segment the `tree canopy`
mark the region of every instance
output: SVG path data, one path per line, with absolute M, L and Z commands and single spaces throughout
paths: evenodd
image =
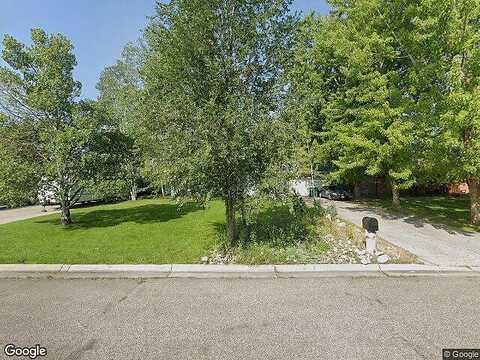
M 73 70 L 76 62 L 71 43 L 62 35 L 49 35 L 39 29 L 32 29 L 32 46 L 26 46 L 10 36 L 6 36 L 3 42 L 2 57 L 9 67 L 0 67 L 0 101 L 2 121 L 0 125 L 1 136 L 0 141 L 1 170 L 0 183 L 7 201 L 11 203 L 17 202 L 19 197 L 36 195 L 40 191 L 51 194 L 60 203 L 62 210 L 61 222 L 68 225 L 71 221 L 70 209 L 78 200 L 87 187 L 108 173 L 113 174 L 119 158 L 123 154 L 121 136 L 110 125 L 108 116 L 92 102 L 76 100 L 80 92 L 81 84 L 73 79 Z M 15 171 L 13 178 L 8 177 Z
M 286 165 L 288 148 L 286 128 L 278 113 L 278 79 L 283 70 L 284 55 L 291 44 L 291 30 L 295 21 L 288 13 L 289 1 L 267 0 L 228 0 L 200 1 L 174 0 L 167 4 L 158 3 L 155 17 L 145 31 L 145 39 L 150 49 L 144 70 L 145 82 L 145 98 L 150 115 L 146 126 L 151 134 L 150 140 L 151 154 L 164 164 L 169 181 L 174 186 L 177 193 L 192 196 L 219 196 L 225 200 L 228 236 L 232 243 L 236 238 L 235 212 L 252 190 L 261 186 L 262 181 L 279 166 Z
M 327 164 L 331 171 L 329 176 L 332 181 L 341 181 L 354 185 L 366 177 L 379 176 L 388 179 L 392 187 L 394 205 L 399 205 L 399 191 L 415 184 L 467 181 L 471 187 L 472 209 L 472 222 L 480 222 L 479 203 L 478 129 L 479 29 L 479 2 L 475 0 L 411 1 L 362 0 L 354 2 L 331 0 L 331 13 L 327 16 L 309 16 L 303 22 L 296 42 L 294 62 L 289 72 L 290 84 L 290 110 L 310 131 L 310 139 L 319 143 L 316 162 Z
M 297 169 L 314 177 L 317 169 L 328 170 L 327 180 L 351 185 L 359 195 L 359 183 L 377 176 L 386 179 L 391 186 L 393 204 L 400 205 L 400 192 L 417 185 L 467 181 L 471 190 L 471 222 L 480 223 L 480 0 L 355 0 L 330 0 L 330 14 L 323 16 L 312 14 L 300 20 L 290 9 L 291 0 L 172 0 L 167 3 L 157 2 L 155 12 L 137 44 L 127 44 L 120 59 L 102 73 L 97 87 L 100 93 L 98 101 L 79 101 L 81 84 L 72 77 L 76 61 L 70 41 L 60 34 L 50 35 L 39 29 L 32 30 L 32 44 L 28 46 L 7 35 L 4 39 L 2 57 L 7 66 L 0 67 L 0 200 L 12 206 L 36 197 L 39 190 L 52 192 L 62 205 L 62 223 L 70 223 L 69 210 L 86 189 L 103 181 L 127 184 L 133 200 L 145 177 L 154 185 L 170 184 L 176 195 L 206 199 L 212 196 L 220 197 L 225 201 L 228 236 L 232 243 L 236 238 L 236 212 L 253 193 L 272 190 L 285 182 L 287 174 Z
M 117 128 L 126 138 L 126 152 L 124 156 L 124 162 L 121 167 L 121 180 L 115 182 L 122 188 L 127 188 L 132 200 L 136 200 L 139 187 L 144 181 L 144 169 L 145 157 L 141 147 L 143 132 L 139 126 L 142 122 L 145 113 L 143 105 L 143 81 L 140 72 L 144 64 L 145 51 L 141 43 L 137 44 L 130 43 L 125 46 L 121 58 L 113 65 L 106 68 L 101 75 L 97 87 L 99 91 L 98 106 L 105 110 Z

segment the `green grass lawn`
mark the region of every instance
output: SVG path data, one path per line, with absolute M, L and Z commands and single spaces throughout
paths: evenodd
M 401 205 L 401 209 L 394 209 L 390 200 L 384 199 L 373 199 L 361 201 L 367 204 L 377 206 L 390 212 L 405 215 L 412 215 L 419 218 L 427 220 L 433 224 L 446 225 L 450 227 L 460 229 L 469 232 L 480 232 L 480 226 L 476 226 L 469 224 L 470 210 L 469 212 L 470 202 L 469 197 L 454 197 L 446 196 L 429 196 L 407 197 L 402 197 Z
M 175 203 L 168 200 L 141 200 L 134 202 L 128 202 L 77 209 L 72 212 L 74 224 L 68 227 L 60 226 L 58 214 L 0 225 L 0 263 L 46 263 L 93 264 L 140 263 L 144 264 L 179 263 L 195 263 L 215 245 L 219 224 L 224 223 L 224 207 L 220 201 L 213 201 L 206 210 L 194 204 L 189 203 L 180 208 Z

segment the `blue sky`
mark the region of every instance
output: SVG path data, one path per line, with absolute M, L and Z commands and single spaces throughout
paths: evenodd
M 82 81 L 82 97 L 96 98 L 97 94 L 95 86 L 102 70 L 107 66 L 113 64 L 120 55 L 123 47 L 127 42 L 136 40 L 139 36 L 141 29 L 147 24 L 147 16 L 153 14 L 154 0 L 80 0 L 0 0 L 0 35 L 3 39 L 4 34 L 9 34 L 23 42 L 29 43 L 30 29 L 34 27 L 39 27 L 44 29 L 48 32 L 65 34 L 74 44 L 78 65 L 75 71 L 76 79 Z M 328 8 L 324 0 L 294 0 L 293 10 L 308 12 L 314 10 L 321 13 L 326 13 Z

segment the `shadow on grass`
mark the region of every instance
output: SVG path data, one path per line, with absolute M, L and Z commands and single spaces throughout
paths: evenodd
M 180 218 L 189 213 L 203 209 L 200 204 L 192 203 L 187 203 L 180 206 L 173 204 L 152 204 L 126 208 L 106 209 L 102 209 L 79 213 L 72 214 L 73 223 L 64 230 L 71 230 L 89 228 L 102 228 L 115 226 L 123 223 L 130 222 L 141 224 L 158 223 Z M 37 223 L 42 223 L 59 224 L 59 220 L 55 218 L 47 220 L 38 220 Z

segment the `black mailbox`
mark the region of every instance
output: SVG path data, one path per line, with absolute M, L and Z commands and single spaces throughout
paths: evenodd
M 379 229 L 378 219 L 371 217 L 364 217 L 362 220 L 362 227 L 370 233 L 376 233 Z

